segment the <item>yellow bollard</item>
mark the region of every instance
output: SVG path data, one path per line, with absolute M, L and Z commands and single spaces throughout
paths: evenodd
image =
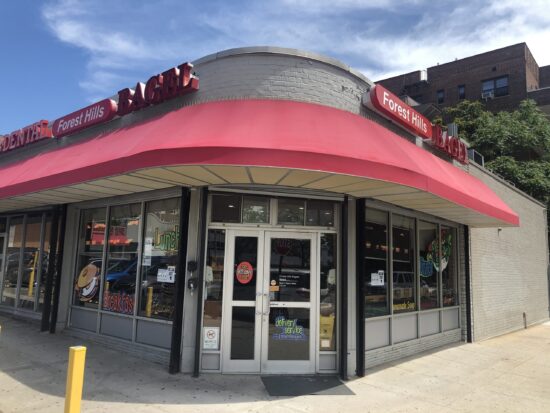
M 80 413 L 81 402 L 84 376 L 84 372 L 86 352 L 86 347 L 82 346 L 75 346 L 69 348 L 69 362 L 67 376 L 65 406 L 64 413 Z
M 28 292 L 28 296 L 31 297 L 33 296 L 34 280 L 36 267 L 37 265 L 38 251 L 35 251 L 33 261 L 33 266 L 31 272 L 29 276 Z
M 152 311 L 152 305 L 153 291 L 153 287 L 147 287 L 147 291 L 146 310 L 146 317 L 151 317 Z

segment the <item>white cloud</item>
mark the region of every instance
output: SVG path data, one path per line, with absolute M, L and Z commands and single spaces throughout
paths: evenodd
M 166 0 L 160 3 L 138 3 L 127 0 L 120 0 L 115 3 L 104 0 L 58 0 L 43 7 L 43 18 L 58 40 L 84 50 L 89 57 L 87 78 L 79 84 L 92 96 L 110 95 L 120 87 L 132 85 L 138 79 L 129 77 L 129 68 L 138 69 L 148 75 L 174 64 L 227 48 L 252 45 L 272 45 L 310 50 L 342 59 L 345 63 L 361 69 L 367 77 L 375 80 L 392 75 L 419 69 L 501 47 L 525 41 L 540 65 L 550 64 L 550 14 L 547 0 L 532 0 L 528 5 L 512 0 L 457 0 L 441 2 L 422 0 L 277 0 L 270 2 L 256 2 L 244 0 L 240 3 L 219 1 L 194 3 Z

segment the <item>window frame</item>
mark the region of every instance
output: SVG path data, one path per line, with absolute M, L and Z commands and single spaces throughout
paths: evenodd
M 420 212 L 403 209 L 397 206 L 380 201 L 368 199 L 364 200 L 366 209 L 374 209 L 389 214 L 388 225 L 393 225 L 392 215 L 397 214 L 415 219 L 415 240 L 416 246 L 415 269 L 416 291 L 415 295 L 416 301 L 416 311 L 393 313 L 393 267 L 391 263 L 393 262 L 393 240 L 389 239 L 392 243 L 388 245 L 388 253 L 387 257 L 388 261 L 387 267 L 392 276 L 388 278 L 388 287 L 390 292 L 391 304 L 389 313 L 385 315 L 375 316 L 370 317 L 362 316 L 365 321 L 388 318 L 389 319 L 396 317 L 433 312 L 439 312 L 440 324 L 443 311 L 455 308 L 461 308 L 462 304 L 461 297 L 461 285 L 463 273 L 459 251 L 459 247 L 462 235 L 460 230 L 461 224 L 433 216 Z M 420 268 L 419 249 L 419 221 L 421 220 L 436 225 L 439 237 L 442 225 L 450 228 L 454 228 L 456 232 L 456 244 L 453 248 L 453 252 L 457 257 L 455 267 L 457 278 L 457 282 L 456 301 L 455 305 L 444 307 L 442 301 L 442 272 L 438 270 L 438 296 L 439 300 L 438 307 L 432 309 L 420 310 L 420 279 L 419 274 Z M 388 231 L 388 237 L 390 238 L 392 231 Z M 441 245 L 438 250 L 441 252 Z
M 457 94 L 458 100 L 464 100 L 466 97 L 466 85 L 464 84 L 462 84 L 457 86 Z
M 443 104 L 445 101 L 445 91 L 444 89 L 440 89 L 436 91 L 436 98 L 437 104 Z
M 509 74 L 482 80 L 481 83 L 481 93 L 492 93 L 494 98 L 508 96 L 510 95 L 510 91 Z M 506 81 L 506 86 L 497 87 L 497 81 L 504 80 Z M 491 83 L 492 88 L 485 88 L 485 84 Z M 497 92 L 500 89 L 505 89 L 505 93 Z

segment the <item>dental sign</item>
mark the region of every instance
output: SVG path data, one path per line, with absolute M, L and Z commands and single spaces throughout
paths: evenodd
M 48 127 L 48 120 L 42 120 L 33 124 L 12 132 L 9 134 L 2 136 L 0 134 L 0 153 L 4 153 L 15 149 L 23 147 L 35 142 L 52 137 L 52 129 Z
M 170 69 L 162 73 L 153 76 L 145 83 L 138 82 L 134 89 L 127 88 L 118 92 L 118 103 L 110 99 L 105 99 L 60 118 L 54 121 L 52 130 L 55 137 L 61 137 L 72 134 L 92 126 L 109 121 L 116 116 L 123 116 L 130 113 L 175 97 L 184 95 L 199 89 L 199 79 L 192 74 L 192 64 L 185 63 L 175 68 Z
M 403 128 L 422 138 L 427 142 L 464 164 L 468 164 L 467 147 L 458 137 L 450 136 L 439 125 L 432 125 L 430 121 L 424 116 L 405 103 L 395 95 L 380 85 L 376 85 L 366 94 L 363 100 L 364 105 L 397 124 Z

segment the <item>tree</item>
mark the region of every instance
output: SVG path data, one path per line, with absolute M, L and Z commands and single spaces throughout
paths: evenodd
M 501 112 L 494 114 L 485 110 L 481 102 L 463 101 L 454 107 L 443 109 L 442 118 L 438 121 L 453 122 L 457 124 L 460 137 L 466 140 L 472 148 L 481 153 L 485 158 L 485 166 L 523 191 L 547 205 L 548 219 L 550 226 L 550 120 L 537 107 L 535 102 L 531 100 L 526 100 L 521 102 L 518 108 L 512 112 Z

